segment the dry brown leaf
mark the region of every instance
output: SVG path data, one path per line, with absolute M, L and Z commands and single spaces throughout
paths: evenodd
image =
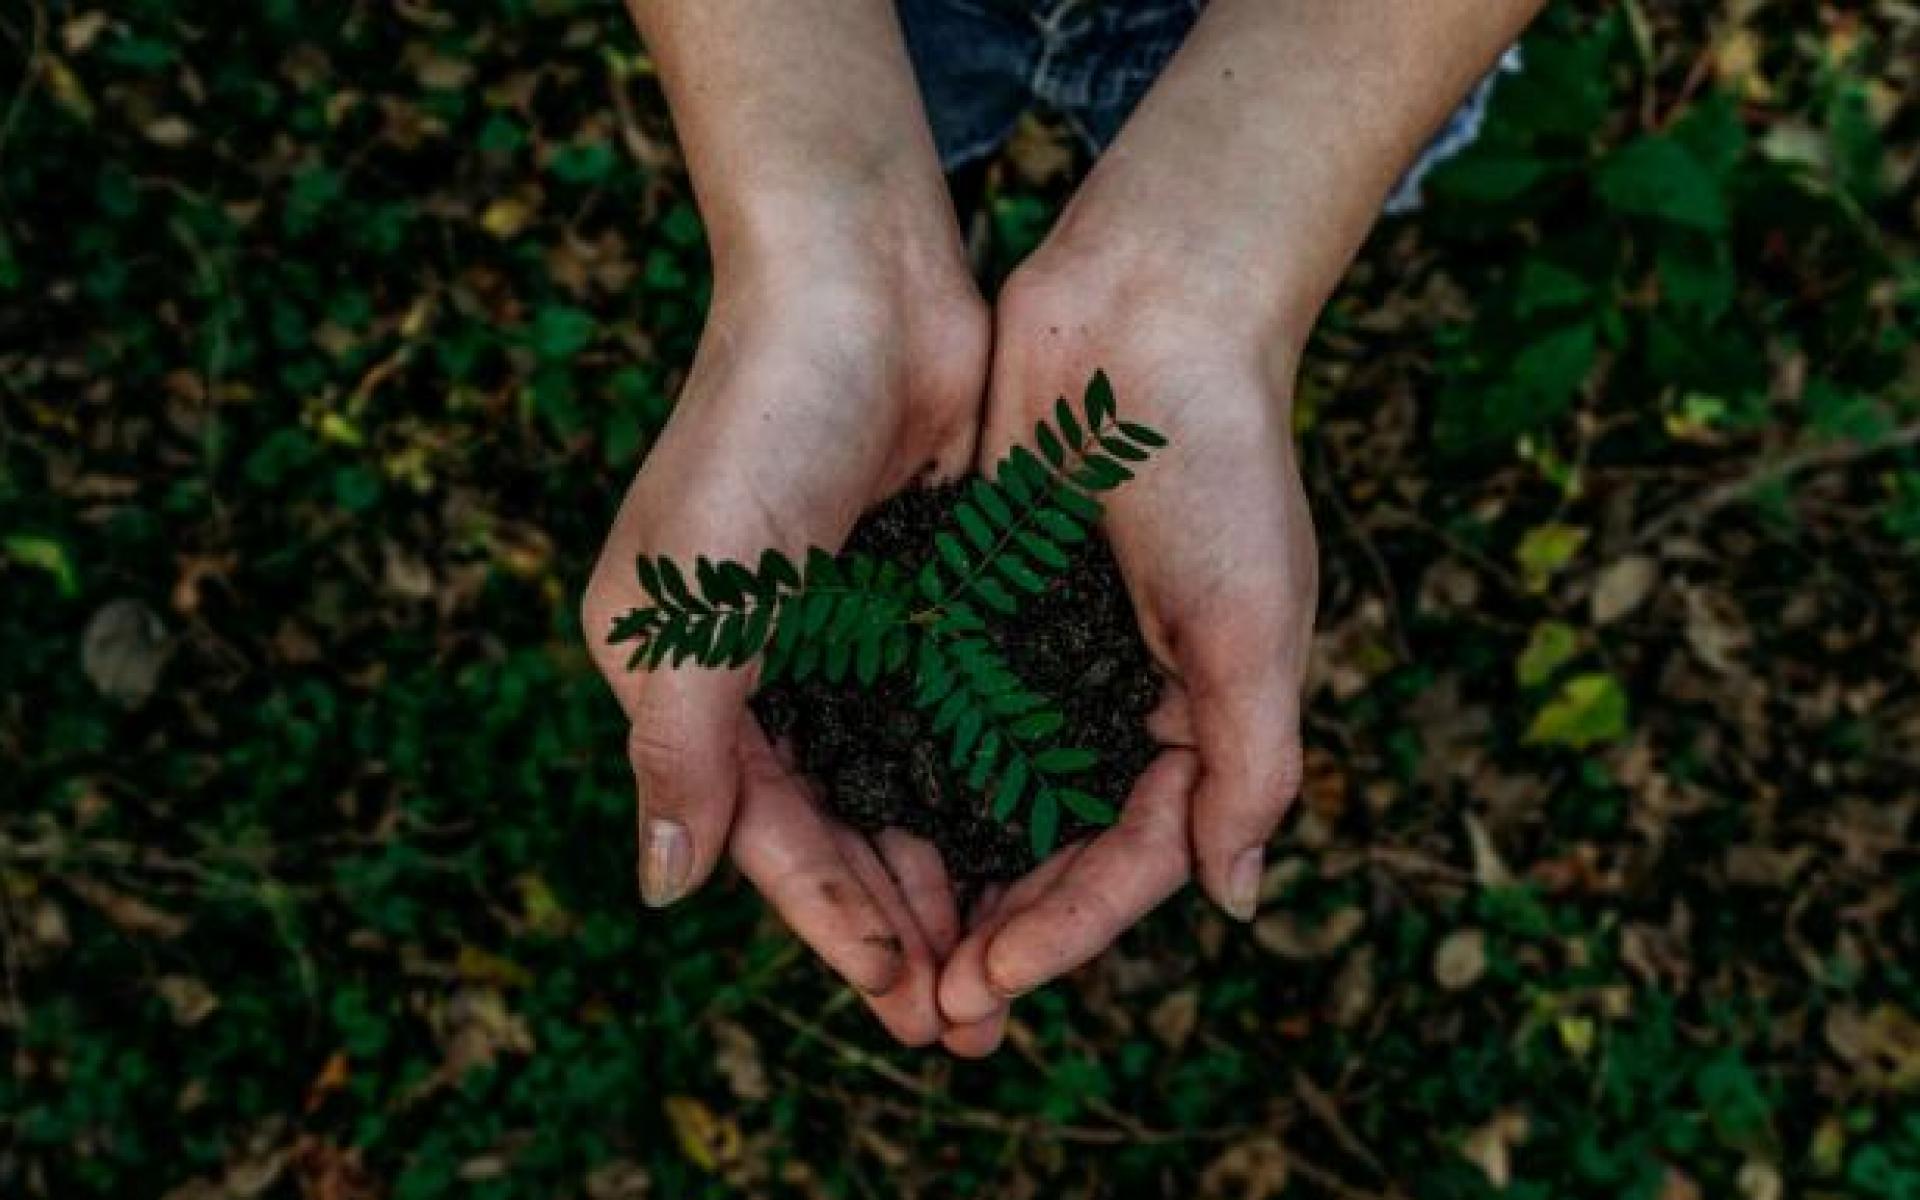
M 65 882 L 76 895 L 96 908 L 121 930 L 131 934 L 169 939 L 177 938 L 187 931 L 188 923 L 186 919 L 93 880 L 81 878 L 69 878 Z
M 1507 1110 L 1496 1115 L 1489 1121 L 1468 1135 L 1461 1145 L 1461 1154 L 1477 1167 L 1495 1188 L 1505 1189 L 1511 1181 L 1511 1154 L 1513 1147 L 1524 1142 L 1528 1132 L 1528 1121 L 1524 1113 Z
M 1450 933 L 1436 950 L 1433 961 L 1433 972 L 1437 982 L 1444 988 L 1455 991 L 1466 989 L 1480 980 L 1487 968 L 1486 936 L 1483 931 L 1475 929 L 1462 929 Z
M 1311 960 L 1329 957 L 1365 926 L 1365 913 L 1356 906 L 1348 905 L 1335 910 L 1317 923 L 1307 923 L 1295 912 L 1280 912 L 1259 919 L 1253 926 L 1253 938 L 1262 948 L 1282 957 L 1298 960 Z
M 703 1171 L 713 1172 L 737 1160 L 743 1147 L 742 1135 L 737 1125 L 729 1118 L 717 1115 L 701 1101 L 691 1096 L 677 1094 L 668 1096 L 663 1103 L 663 1108 L 683 1154 Z
M 1200 1195 L 1211 1200 L 1270 1200 L 1286 1191 L 1289 1177 L 1287 1153 L 1283 1145 L 1271 1135 L 1258 1134 L 1233 1143 L 1205 1168 L 1200 1177 Z
M 156 987 L 168 1005 L 174 1021 L 181 1026 L 192 1026 L 201 1022 L 219 1006 L 218 998 L 203 981 L 183 975 L 169 975 L 160 979 Z
M 771 1094 L 757 1042 L 745 1027 L 723 1018 L 715 1018 L 711 1022 L 716 1045 L 715 1063 L 736 1098 L 750 1102 L 764 1100 Z
M 144 602 L 136 599 L 119 599 L 103 605 L 89 622 L 82 636 L 81 661 L 83 672 L 102 694 L 127 708 L 139 707 L 152 695 L 171 650 L 164 625 L 157 614 Z
M 1176 1051 L 1182 1048 L 1191 1036 L 1197 1023 L 1199 1011 L 1199 993 L 1197 988 L 1187 987 L 1169 994 L 1155 1008 L 1149 1018 L 1149 1027 L 1162 1042 Z
M 1590 598 L 1590 618 L 1595 625 L 1606 625 L 1627 615 L 1640 606 L 1651 593 L 1658 579 L 1658 567 L 1652 558 L 1640 555 L 1629 555 L 1613 562 L 1601 571 Z

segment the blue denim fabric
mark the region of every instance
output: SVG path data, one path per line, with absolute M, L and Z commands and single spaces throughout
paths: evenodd
M 1024 110 L 1037 102 L 1061 114 L 1096 154 L 1111 140 L 1183 40 L 1206 0 L 897 0 L 906 37 L 942 161 L 949 170 L 989 153 L 1005 139 Z M 1497 75 L 1519 68 L 1517 47 L 1475 89 L 1412 166 L 1385 205 L 1388 213 L 1417 208 L 1420 182 L 1433 166 L 1468 146 L 1478 133 Z

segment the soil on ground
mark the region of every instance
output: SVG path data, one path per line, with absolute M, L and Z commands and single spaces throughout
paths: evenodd
M 851 679 L 837 685 L 818 678 L 768 687 L 754 699 L 754 709 L 771 736 L 789 738 L 798 766 L 821 786 L 824 802 L 850 825 L 871 833 L 891 825 L 927 838 L 938 847 L 955 882 L 974 883 L 1017 877 L 1034 865 L 1020 812 L 1005 824 L 992 820 L 986 799 L 947 766 L 947 738 L 931 730 L 931 716 L 914 705 L 910 672 L 899 672 L 866 689 Z M 1042 594 L 1024 597 L 1018 614 L 992 621 L 991 639 L 1029 688 L 1049 698 L 1067 719 L 1057 742 L 1097 751 L 1099 763 L 1075 781 L 1078 787 L 1119 807 L 1156 750 L 1144 723 L 1159 694 L 1159 678 L 1135 622 L 1116 564 L 1098 533 L 1080 547 L 1071 564 Z M 934 553 L 934 534 L 946 527 L 960 487 L 906 492 L 874 510 L 856 527 L 848 546 L 916 567 Z M 1063 845 L 1090 830 L 1069 813 L 1063 813 L 1057 844 Z

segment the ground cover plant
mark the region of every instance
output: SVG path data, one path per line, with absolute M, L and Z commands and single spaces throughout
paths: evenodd
M 1528 72 L 1502 84 L 1486 140 L 1429 181 L 1420 218 L 1383 224 L 1324 317 L 1299 384 L 1300 446 L 1324 551 L 1304 797 L 1273 853 L 1260 919 L 1242 931 L 1191 897 L 1172 903 L 1098 963 L 1020 1003 L 1002 1055 L 976 1066 L 898 1051 L 733 880 L 662 918 L 637 911 L 622 723 L 587 659 L 576 599 L 628 478 L 666 417 L 698 334 L 707 292 L 703 238 L 644 58 L 616 5 L 584 0 L 239 7 L 143 0 L 105 8 L 31 0 L 1 8 L 0 130 L 0 1195 L 29 1197 L 638 1199 L 722 1196 L 1913 1197 L 1920 1174 L 1914 1027 L 1920 1008 L 1920 861 L 1913 850 L 1920 740 L 1920 422 L 1916 25 L 1904 4 L 1558 4 L 1527 39 Z M 1084 161 L 1044 116 L 993 167 L 975 234 L 990 278 L 1033 245 Z
M 1119 418 L 1110 380 L 1096 372 L 1076 409 L 1062 396 L 1051 420 L 1036 423 L 1032 446 L 1015 446 L 992 471 L 955 488 L 932 507 L 948 520 L 927 532 L 917 559 L 871 551 L 866 529 L 839 555 L 813 546 L 800 563 L 769 547 L 753 569 L 740 562 L 699 557 L 690 571 L 669 557 L 640 555 L 635 570 L 647 602 L 616 618 L 608 642 L 632 646 L 627 669 L 683 665 L 726 670 L 758 662 L 760 685 L 790 684 L 776 700 L 762 702 L 778 731 L 799 733 L 802 763 L 819 760 L 822 722 L 797 720 L 800 710 L 831 703 L 831 690 L 849 682 L 870 695 L 875 718 L 893 706 L 878 690 L 883 679 L 910 672 L 911 686 L 894 690 L 924 715 L 923 738 L 904 745 L 895 772 L 931 755 L 942 738 L 948 787 L 909 781 L 876 806 L 864 781 L 840 770 L 827 780 L 826 801 L 847 817 L 876 828 L 891 822 L 930 834 L 956 870 L 969 879 L 1016 877 L 1055 848 L 1063 815 L 1089 827 L 1113 822 L 1114 802 L 1086 791 L 1082 778 L 1100 763 L 1099 752 L 1070 738 L 1093 730 L 1022 679 L 1023 663 L 1009 654 L 1006 624 L 1051 591 L 1060 621 L 1044 632 L 1056 643 L 1073 624 L 1101 639 L 1140 641 L 1119 608 L 1088 595 L 1066 599 L 1065 578 L 1102 515 L 1101 495 L 1126 483 L 1166 440 L 1153 428 Z M 1031 856 L 981 850 L 997 840 L 982 818 L 1024 825 Z M 930 510 L 922 498 L 905 495 L 875 511 L 867 530 L 914 521 L 903 514 Z M 1106 724 L 1133 751 L 1148 742 L 1137 711 L 1133 726 Z M 843 722 L 844 736 L 871 742 L 873 724 Z M 1122 689 L 1151 691 L 1152 681 L 1138 669 Z M 951 784 L 961 782 L 981 803 L 962 804 Z M 1090 616 L 1118 612 L 1124 619 L 1091 627 Z M 1108 774 L 1108 786 L 1124 790 L 1129 777 Z M 1107 572 L 1098 581 L 1110 591 L 1118 584 Z

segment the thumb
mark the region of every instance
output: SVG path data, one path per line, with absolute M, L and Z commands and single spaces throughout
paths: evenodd
M 1191 836 L 1198 879 L 1209 895 L 1230 915 L 1245 922 L 1255 915 L 1266 844 L 1297 794 L 1302 774 L 1298 688 L 1279 665 L 1256 680 L 1243 678 L 1228 686 L 1196 689 L 1192 701 L 1195 743 L 1203 771 L 1194 793 Z
M 637 787 L 639 815 L 639 884 L 643 902 L 656 909 L 674 903 L 707 880 L 726 846 L 741 791 L 740 724 L 746 720 L 747 673 L 669 670 L 652 674 L 622 698 L 631 719 L 627 748 Z

